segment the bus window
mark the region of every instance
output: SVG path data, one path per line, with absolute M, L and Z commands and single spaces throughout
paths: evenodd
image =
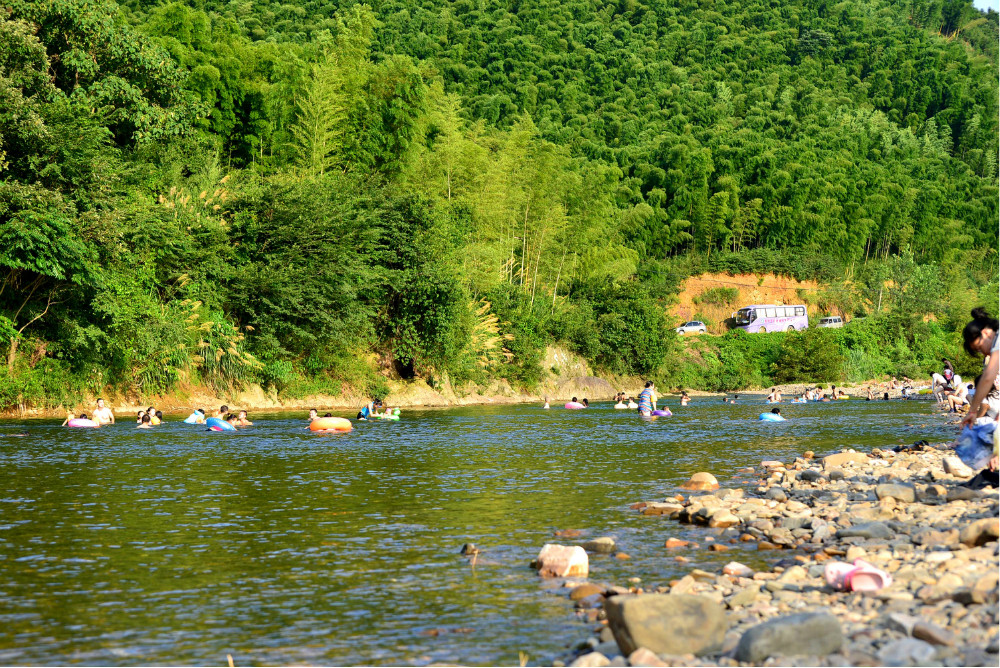
M 763 310 L 765 311 L 765 317 L 770 318 L 772 318 L 776 317 L 776 313 L 774 308 L 767 308 Z
M 806 315 L 804 307 L 795 307 L 795 315 L 798 316 L 802 316 Z

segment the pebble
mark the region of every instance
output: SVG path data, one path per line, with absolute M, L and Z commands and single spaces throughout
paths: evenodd
M 914 625 L 911 631 L 911 635 L 915 638 L 922 640 L 934 645 L 954 646 L 955 642 L 954 635 L 949 631 L 929 622 L 921 620 Z
M 628 664 L 634 667 L 645 667 L 658 668 L 672 665 L 663 661 L 653 652 L 641 646 L 628 656 Z
M 722 568 L 724 574 L 732 576 L 749 578 L 753 576 L 754 572 L 752 569 L 738 562 L 732 561 Z
M 603 668 L 610 665 L 609 658 L 598 652 L 590 652 L 579 657 L 569 664 L 570 668 Z

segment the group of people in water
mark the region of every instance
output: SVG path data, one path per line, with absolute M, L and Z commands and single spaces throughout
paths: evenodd
M 186 424 L 206 425 L 213 431 L 232 431 L 239 427 L 247 427 L 255 424 L 249 419 L 247 410 L 232 411 L 228 405 L 222 405 L 217 410 L 210 412 L 202 408 L 194 409 L 190 415 L 182 421 Z M 116 423 L 115 415 L 111 409 L 107 407 L 103 398 L 97 400 L 97 405 L 89 418 L 86 412 L 78 415 L 73 411 L 69 411 L 61 426 L 78 427 L 97 427 Z M 399 420 L 400 408 L 386 407 L 380 399 L 373 399 L 364 405 L 357 415 L 358 420 L 390 419 Z M 138 411 L 136 417 L 136 429 L 151 429 L 165 422 L 163 411 L 151 406 L 146 409 Z M 316 420 L 333 417 L 332 413 L 326 413 L 321 419 L 317 409 L 309 409 L 309 424 Z

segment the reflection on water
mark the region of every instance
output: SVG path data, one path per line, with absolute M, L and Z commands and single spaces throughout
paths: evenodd
M 759 400 L 735 406 L 701 398 L 671 417 L 648 421 L 606 404 L 584 411 L 515 406 L 405 411 L 401 422 L 360 423 L 352 434 L 317 435 L 305 430 L 301 416 L 254 415 L 256 426 L 225 435 L 175 421 L 144 432 L 127 423 L 95 430 L 66 430 L 53 421 L 0 422 L 0 462 L 5 472 L 0 496 L 0 664 L 219 664 L 228 652 L 241 664 L 427 664 L 433 662 L 517 665 L 520 650 L 534 663 L 547 661 L 584 633 L 566 598 L 553 596 L 527 566 L 555 530 L 572 528 L 614 537 L 632 560 L 592 556 L 591 580 L 617 582 L 639 576 L 645 585 L 664 583 L 686 571 L 661 547 L 667 535 L 696 535 L 698 531 L 627 510 L 630 503 L 663 497 L 699 469 L 715 473 L 725 487 L 738 467 L 799 453 L 947 438 L 952 433 L 929 418 L 929 402 L 783 405 L 787 423 L 760 423 L 755 418 L 765 407 Z M 757 558 L 738 547 L 726 554 L 695 553 L 692 564 Z M 474 568 L 458 552 L 467 541 L 483 549 Z M 28 428 L 28 438 L 8 435 Z

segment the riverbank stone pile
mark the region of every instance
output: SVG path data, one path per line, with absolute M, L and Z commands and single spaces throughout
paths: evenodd
M 668 535 L 675 522 L 705 527 L 705 544 L 717 551 L 754 549 L 769 557 L 770 567 L 758 570 L 734 560 L 715 573 L 695 568 L 681 578 L 649 589 L 567 580 L 565 588 L 582 618 L 595 626 L 593 635 L 553 662 L 558 666 L 700 666 L 704 665 L 873 666 L 998 666 L 998 542 L 1000 527 L 997 490 L 975 491 L 959 485 L 971 473 L 944 444 L 910 451 L 874 450 L 869 454 L 847 450 L 816 459 L 811 452 L 789 464 L 770 460 L 752 469 L 756 478 L 746 487 L 711 489 L 711 483 L 688 486 L 700 491 L 633 505 L 633 509 L 664 526 L 663 550 L 674 553 L 681 564 L 695 559 L 700 545 Z M 850 562 L 860 558 L 891 575 L 892 584 L 875 592 L 841 592 L 826 584 L 825 563 L 833 559 Z

